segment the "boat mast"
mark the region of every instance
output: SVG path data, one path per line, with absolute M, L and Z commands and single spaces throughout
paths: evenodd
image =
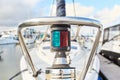
M 56 12 L 56 16 L 62 17 L 60 16 L 66 16 L 66 9 L 65 4 L 65 0 L 56 0 L 57 4 Z

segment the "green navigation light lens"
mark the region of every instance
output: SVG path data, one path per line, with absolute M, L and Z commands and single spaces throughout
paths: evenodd
M 53 31 L 52 34 L 52 46 L 55 47 L 60 47 L 60 31 Z

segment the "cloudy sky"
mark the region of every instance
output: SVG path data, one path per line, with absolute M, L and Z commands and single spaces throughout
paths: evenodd
M 53 5 L 53 0 L 0 0 L 0 27 L 16 27 L 18 26 L 16 25 L 22 21 L 29 19 L 38 17 L 45 16 L 55 15 L 55 9 Z M 113 23 L 119 22 L 120 16 L 120 0 L 75 0 L 75 6 L 76 14 L 77 16 L 88 17 L 93 18 L 101 21 L 103 25 L 107 25 Z M 72 2 L 73 0 L 67 0 L 66 0 L 67 4 L 67 16 L 74 16 L 74 11 Z M 54 4 L 55 6 L 55 1 Z

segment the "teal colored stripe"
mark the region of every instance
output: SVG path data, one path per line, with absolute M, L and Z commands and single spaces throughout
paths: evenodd
M 52 46 L 55 47 L 60 47 L 60 31 L 53 31 L 52 34 Z

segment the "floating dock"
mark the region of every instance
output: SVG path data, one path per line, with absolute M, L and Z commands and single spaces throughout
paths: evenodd
M 113 63 L 111 61 L 100 55 L 99 55 L 101 67 L 100 68 L 101 72 L 107 80 L 120 80 L 120 67 Z

